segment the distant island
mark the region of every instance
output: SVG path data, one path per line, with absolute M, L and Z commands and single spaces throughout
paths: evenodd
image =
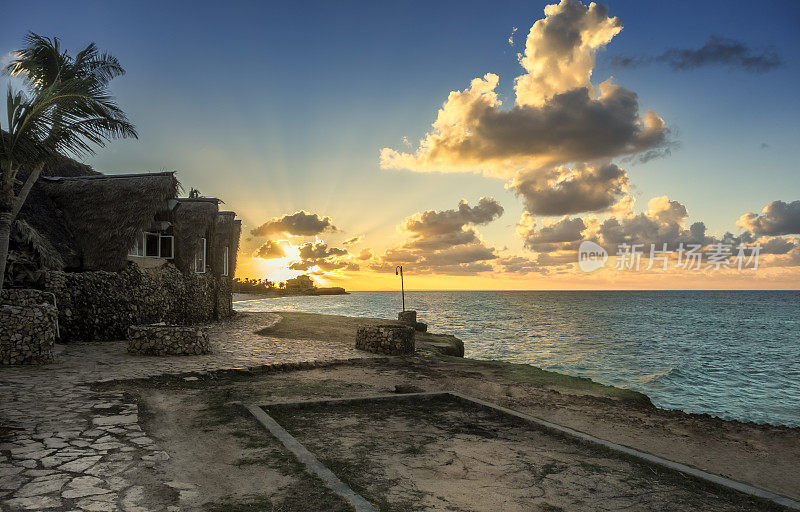
M 232 281 L 232 291 L 236 294 L 256 295 L 266 297 L 303 296 L 334 295 L 338 295 L 349 294 L 343 287 L 318 287 L 310 276 L 304 274 L 292 279 L 288 279 L 284 282 L 277 283 L 264 279 L 251 279 L 247 278 L 243 280 L 236 278 Z

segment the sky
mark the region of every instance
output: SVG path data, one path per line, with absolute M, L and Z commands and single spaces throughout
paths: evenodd
M 64 2 L 12 3 L 0 23 L 0 57 L 8 63 L 28 31 L 59 38 L 73 52 L 92 41 L 118 58 L 128 73 L 112 82 L 112 91 L 139 131 L 139 139 L 115 141 L 83 160 L 104 173 L 176 170 L 182 185 L 222 199 L 244 221 L 237 276 L 280 281 L 307 272 L 320 284 L 357 289 L 396 289 L 395 265 L 403 265 L 410 289 L 759 289 L 800 288 L 800 175 L 797 157 L 800 5 L 793 2 L 645 2 L 629 0 L 593 5 L 577 2 L 227 2 Z M 609 255 L 606 265 L 587 273 L 578 263 L 582 242 L 595 244 Z M 650 249 L 670 251 L 667 266 L 651 265 Z M 683 255 L 695 244 L 702 263 L 694 269 Z M 712 258 L 731 252 L 721 268 Z

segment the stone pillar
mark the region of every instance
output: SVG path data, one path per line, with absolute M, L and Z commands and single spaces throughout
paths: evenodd
M 363 326 L 358 328 L 356 336 L 356 348 L 370 352 L 391 355 L 401 355 L 413 353 L 415 348 L 414 339 L 414 330 L 411 326 L 390 324 L 389 325 Z
M 398 321 L 406 325 L 414 327 L 416 324 L 417 312 L 413 310 L 403 311 L 398 313 Z
M 56 335 L 55 328 L 57 317 L 57 309 L 49 304 L 29 305 L 15 305 L 5 304 L 0 306 L 0 364 L 8 365 L 35 364 L 45 364 L 53 362 L 52 350 Z

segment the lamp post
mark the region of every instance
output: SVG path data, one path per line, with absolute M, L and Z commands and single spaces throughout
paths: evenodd
M 405 311 L 404 289 L 403 274 L 403 269 L 402 265 L 400 265 L 396 267 L 396 275 L 399 275 L 401 278 L 401 286 L 402 306 L 402 310 Z

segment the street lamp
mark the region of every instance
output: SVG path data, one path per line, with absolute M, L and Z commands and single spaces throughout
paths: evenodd
M 402 310 L 405 311 L 404 287 L 403 278 L 403 269 L 402 265 L 400 265 L 396 267 L 396 275 L 399 275 L 401 278 L 401 285 L 402 305 Z

